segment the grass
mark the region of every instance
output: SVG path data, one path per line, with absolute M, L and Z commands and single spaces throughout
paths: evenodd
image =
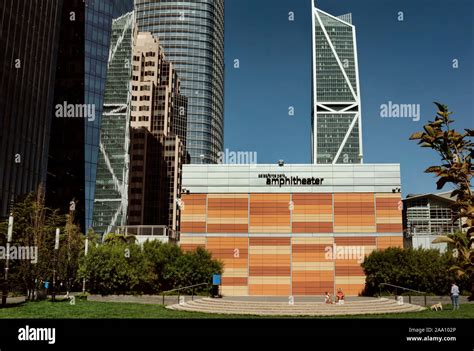
M 14 305 L 10 305 L 4 309 L 0 309 L 0 318 L 12 319 L 16 318 L 23 319 L 104 319 L 108 318 L 117 319 L 123 319 L 128 318 L 137 319 L 220 319 L 225 318 L 229 319 L 244 318 L 283 318 L 281 317 L 264 317 L 210 314 L 169 310 L 160 305 L 108 302 L 99 302 L 76 300 L 75 305 L 71 305 L 66 301 L 57 302 L 53 303 L 49 301 L 34 302 L 30 302 Z M 335 317 L 282 317 L 285 318 L 322 318 L 381 319 L 395 319 L 418 318 L 424 319 L 437 318 L 455 319 L 456 318 L 474 318 L 474 304 L 462 304 L 459 311 L 453 311 L 450 305 L 446 305 L 444 311 L 436 312 L 428 310 L 408 313 L 357 316 Z

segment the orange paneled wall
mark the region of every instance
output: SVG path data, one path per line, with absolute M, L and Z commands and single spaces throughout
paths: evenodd
M 292 199 L 293 203 L 292 220 L 292 233 L 333 233 L 333 215 L 332 194 L 293 194 Z
M 334 261 L 326 258 L 326 248 L 332 246 L 334 241 L 333 237 L 307 238 L 297 237 L 292 239 L 292 295 L 322 295 L 326 292 L 332 292 L 334 287 Z
M 222 276 L 222 294 L 226 295 L 241 296 L 248 295 L 248 243 L 249 239 L 246 237 L 209 237 L 207 240 L 207 249 L 212 253 L 213 257 L 222 261 L 224 265 L 225 269 Z
M 339 233 L 376 233 L 374 193 L 336 193 L 334 196 L 334 232 Z
M 249 295 L 280 295 L 287 296 L 291 295 L 291 238 L 263 238 L 249 237 Z
M 206 233 L 206 201 L 207 197 L 206 194 L 183 194 L 181 198 L 183 205 L 181 208 L 181 232 L 190 233 Z
M 200 236 L 196 237 L 192 236 L 187 236 L 183 235 L 180 239 L 180 247 L 185 251 L 193 251 L 197 249 L 199 247 L 206 248 L 206 237 L 204 236 Z
M 207 229 L 209 233 L 248 233 L 248 204 L 249 198 L 247 194 L 208 194 L 207 223 Z
M 401 236 L 391 236 L 387 237 L 377 237 L 377 249 L 381 250 L 385 249 L 389 247 L 398 247 L 403 248 L 403 237 Z
M 402 232 L 402 217 L 401 210 L 402 212 L 401 201 L 401 195 L 397 193 L 393 194 L 376 194 L 376 208 L 377 228 L 377 232 L 381 233 L 386 232 L 393 233 Z
M 365 275 L 363 270 L 361 264 L 366 256 L 376 249 L 376 237 L 335 237 L 335 246 L 333 252 L 335 263 L 335 286 L 336 292 L 340 287 L 347 295 L 358 295 L 364 289 L 365 283 Z
M 290 212 L 290 194 L 250 194 L 250 233 L 291 233 Z
M 357 295 L 363 290 L 365 282 L 364 273 L 360 265 L 364 257 L 374 250 L 392 247 L 403 247 L 402 224 L 401 212 L 399 208 L 400 194 L 346 193 L 328 194 L 183 194 L 184 207 L 181 214 L 181 246 L 185 251 L 194 250 L 198 247 L 205 247 L 218 259 L 225 263 L 222 279 L 222 294 L 231 296 L 260 295 L 320 295 L 342 288 L 347 295 Z

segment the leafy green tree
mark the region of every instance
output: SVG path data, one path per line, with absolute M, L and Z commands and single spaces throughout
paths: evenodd
M 80 259 L 79 278 L 85 278 L 89 283 L 89 290 L 94 293 L 107 294 L 122 294 L 132 292 L 141 292 L 148 279 L 148 267 L 140 246 L 136 244 L 127 244 L 115 243 L 89 247 L 88 255 Z
M 456 199 L 453 208 L 454 213 L 453 222 L 460 220 L 467 240 L 461 240 L 455 236 L 444 236 L 437 238 L 437 242 L 447 242 L 455 245 L 460 253 L 459 259 L 451 268 L 460 276 L 467 276 L 471 281 L 471 290 L 474 297 L 474 198 L 471 187 L 474 170 L 472 163 L 474 155 L 474 145 L 472 141 L 474 131 L 466 128 L 464 133 L 460 133 L 451 128 L 451 124 L 455 121 L 450 118 L 451 113 L 446 105 L 435 102 L 438 109 L 435 119 L 424 126 L 424 131 L 412 134 L 409 140 L 418 140 L 418 144 L 422 147 L 432 148 L 441 158 L 442 165 L 432 166 L 425 170 L 426 173 L 433 173 L 438 177 L 437 188 L 441 189 L 448 183 L 455 187 L 450 196 Z
M 67 296 L 72 291 L 74 284 L 78 282 L 77 274 L 79 267 L 79 259 L 83 256 L 84 250 L 84 236 L 81 232 L 80 227 L 74 222 L 75 212 L 70 210 L 70 214 L 66 215 L 67 220 L 64 229 L 63 233 L 60 237 L 59 249 L 57 263 L 58 280 L 64 282 L 67 293 Z
M 13 207 L 12 212 L 14 218 L 12 246 L 21 247 L 37 248 L 37 258 L 36 262 L 29 260 L 12 260 L 9 271 L 10 273 L 9 286 L 26 293 L 27 299 L 32 300 L 36 298 L 38 289 L 42 286 L 43 282 L 47 280 L 51 281 L 53 265 L 54 234 L 57 227 L 61 227 L 64 222 L 64 216 L 61 216 L 57 210 L 53 210 L 45 206 L 45 195 L 43 186 L 39 186 L 38 190 L 34 193 L 27 194 L 22 200 L 15 203 Z M 1 227 L 2 245 L 6 245 L 7 224 L 5 222 Z
M 116 244 L 114 243 L 123 244 L 129 244 L 136 243 L 136 238 L 134 235 L 130 235 L 113 233 L 108 233 L 104 238 L 104 243 L 109 244 Z
M 104 294 L 147 293 L 151 294 L 200 283 L 211 283 L 212 274 L 222 273 L 222 265 L 219 261 L 213 260 L 211 254 L 202 248 L 194 252 L 184 253 L 180 247 L 170 243 L 161 243 L 157 241 L 145 242 L 142 246 L 135 244 L 126 244 L 114 241 L 100 245 L 91 247 L 87 256 L 80 259 L 79 277 L 88 279 L 90 292 Z
M 366 282 L 364 294 L 372 296 L 379 293 L 379 287 L 382 282 L 405 287 L 411 289 L 438 295 L 446 295 L 450 290 L 450 285 L 452 281 L 457 281 L 462 289 L 468 289 L 468 280 L 462 277 L 460 279 L 450 268 L 456 261 L 450 252 L 440 254 L 439 250 L 433 249 L 415 249 L 387 248 L 389 249 L 373 251 L 369 256 L 367 256 L 362 264 L 366 278 Z M 387 286 L 384 290 L 394 291 L 394 289 Z
M 179 257 L 183 255 L 183 253 L 180 247 L 171 243 L 162 243 L 159 241 L 146 241 L 143 245 L 144 254 L 149 266 L 151 278 L 150 283 L 149 290 L 156 292 L 159 291 L 165 291 L 173 289 L 175 285 L 173 273 L 174 272 L 174 268 Z
M 223 265 L 220 261 L 212 260 L 211 254 L 206 250 L 200 247 L 197 250 L 188 252 L 178 258 L 175 265 L 172 267 L 171 275 L 176 287 L 182 287 L 204 283 L 212 283 L 212 274 L 221 274 L 223 270 Z

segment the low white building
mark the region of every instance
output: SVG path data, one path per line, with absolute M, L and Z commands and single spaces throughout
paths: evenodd
M 427 249 L 434 248 L 444 252 L 447 247 L 446 243 L 432 244 L 433 240 L 440 235 L 452 234 L 457 231 L 461 230 L 460 221 L 452 222 L 453 214 L 451 206 L 456 200 L 450 197 L 451 191 L 433 194 L 409 195 L 404 200 L 404 209 L 403 213 L 404 229 L 409 246 L 416 248 L 423 248 Z

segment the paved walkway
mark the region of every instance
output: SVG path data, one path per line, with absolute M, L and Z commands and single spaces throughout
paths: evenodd
M 163 304 L 163 297 L 159 295 L 110 295 L 106 296 L 98 295 L 89 295 L 87 298 L 88 301 L 107 302 L 135 303 L 146 304 Z M 174 304 L 179 303 L 179 297 L 174 295 L 172 296 L 165 296 L 165 305 L 170 305 Z M 181 295 L 182 298 L 184 298 L 184 301 L 192 300 L 192 296 Z M 195 296 L 194 299 L 197 299 L 201 297 Z
M 19 297 L 8 297 L 7 300 L 7 305 L 10 304 L 16 304 L 24 302 L 26 300 L 25 296 L 21 296 Z

